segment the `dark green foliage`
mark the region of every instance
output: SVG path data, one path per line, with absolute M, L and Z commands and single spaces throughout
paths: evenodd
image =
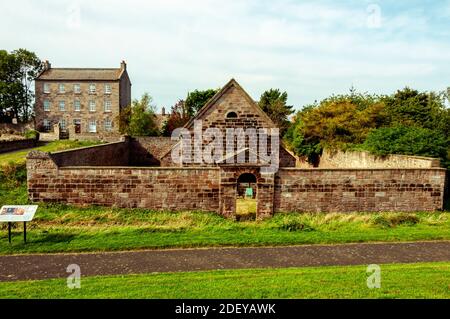
M 394 213 L 396 214 L 391 214 L 377 215 L 373 217 L 372 223 L 377 226 L 380 226 L 384 228 L 389 228 L 396 227 L 400 225 L 408 225 L 410 226 L 418 224 L 420 221 L 419 216 L 418 218 L 416 214 L 400 213 Z
M 441 133 L 428 129 L 416 127 L 396 126 L 396 127 L 376 129 L 369 134 L 364 144 L 365 149 L 376 155 L 385 156 L 389 154 L 393 154 L 416 155 L 432 157 L 443 158 L 447 157 L 447 140 Z
M 1 183 L 5 183 L 11 185 L 17 185 L 26 181 L 26 176 L 27 176 L 25 163 L 21 163 L 19 164 L 11 162 L 12 163 L 10 163 L 6 165 L 2 165 L 0 168 L 0 181 Z
M 260 100 L 258 104 L 262 110 L 266 113 L 279 128 L 280 130 L 280 135 L 283 136 L 286 132 L 289 126 L 289 122 L 288 118 L 293 112 L 293 105 L 287 105 L 288 94 L 285 92 L 282 93 L 279 89 L 271 89 L 266 91 L 261 95 Z
M 0 50 L 0 121 L 10 121 L 13 117 L 25 122 L 29 120 L 32 113 L 32 107 L 34 98 L 34 94 L 31 88 L 33 82 L 42 69 L 42 65 L 40 60 L 35 53 L 23 49 L 19 49 L 9 53 L 5 50 Z
M 124 109 L 119 116 L 120 129 L 121 133 L 126 134 L 132 136 L 156 136 L 160 134 L 157 126 L 155 120 L 155 106 L 152 104 L 153 100 L 151 96 L 147 93 L 144 93 L 140 100 L 135 99 L 132 103 L 132 105 Z
M 312 163 L 317 163 L 324 148 L 344 150 L 367 150 L 376 155 L 401 154 L 437 157 L 441 158 L 444 167 L 450 167 L 450 109 L 445 107 L 445 102 L 448 97 L 447 92 L 421 92 L 409 88 L 405 88 L 390 96 L 382 96 L 356 93 L 353 88 L 348 95 L 334 95 L 320 102 L 305 107 L 297 113 L 285 136 L 285 142 L 299 155 L 306 157 Z
M 314 229 L 310 226 L 304 223 L 294 220 L 286 220 L 288 221 L 284 221 L 278 228 L 281 230 L 290 231 L 288 232 L 303 231 L 314 231 Z
M 39 132 L 35 130 L 28 130 L 24 133 L 24 137 L 28 139 L 34 139 L 39 140 Z
M 185 106 L 187 110 L 189 118 L 195 115 L 219 90 L 217 89 L 208 89 L 202 91 L 198 90 L 192 91 L 194 92 L 189 92 L 185 102 Z
M 353 94 L 348 95 L 333 96 L 318 103 L 306 107 L 296 114 L 293 123 L 286 133 L 285 140 L 297 154 L 306 157 L 312 163 L 316 164 L 324 148 L 345 150 L 353 148 L 357 145 L 363 143 L 368 134 L 371 130 L 382 126 L 386 124 L 388 120 L 381 98 L 364 94 Z

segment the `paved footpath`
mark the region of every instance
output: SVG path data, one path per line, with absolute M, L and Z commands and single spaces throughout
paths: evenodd
M 257 268 L 277 268 L 334 265 L 361 265 L 391 263 L 408 263 L 442 261 L 450 261 L 450 241 L 435 241 L 432 242 L 382 243 L 327 245 L 314 245 L 279 247 L 183 249 L 96 253 L 68 254 L 24 255 L 0 256 L 0 281 L 31 280 L 53 278 L 65 278 L 69 275 L 66 271 L 68 265 L 73 264 L 80 265 L 82 276 L 129 274 L 163 272 L 194 271 L 222 269 Z

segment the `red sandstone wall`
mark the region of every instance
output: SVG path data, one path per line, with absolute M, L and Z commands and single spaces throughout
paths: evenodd
M 33 201 L 52 202 L 60 202 L 78 205 L 100 205 L 130 208 L 148 208 L 158 210 L 183 210 L 218 211 L 219 203 L 219 169 L 190 169 L 136 168 L 97 168 L 93 167 L 85 168 L 62 168 L 56 169 L 48 160 L 35 158 L 27 161 L 29 198 Z
M 275 180 L 275 189 L 274 210 L 286 212 L 300 211 L 317 212 L 321 211 L 330 212 L 375 211 L 428 211 L 439 210 L 443 208 L 443 201 L 445 169 L 357 169 L 319 169 L 311 170 L 289 169 L 280 169 Z
M 70 150 L 51 153 L 50 157 L 59 167 L 74 166 L 127 166 L 129 161 L 129 148 L 128 141 L 124 141 L 122 142 L 117 142 Z
M 31 148 L 35 147 L 37 143 L 37 139 L 25 139 L 21 140 L 5 141 L 0 141 L 0 153 L 8 152 L 22 149 Z

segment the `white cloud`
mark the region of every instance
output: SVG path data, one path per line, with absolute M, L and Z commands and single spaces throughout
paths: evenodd
M 361 90 L 389 93 L 407 84 L 423 89 L 441 89 L 447 85 L 441 74 L 450 74 L 449 42 L 434 38 L 435 28 L 423 10 L 393 11 L 381 3 L 381 28 L 371 30 L 367 25 L 367 6 L 370 2 L 357 2 L 353 5 L 323 2 L 263 1 L 122 1 L 117 0 L 37 1 L 17 0 L 1 4 L 0 41 L 8 51 L 22 46 L 34 51 L 42 58 L 48 58 L 54 66 L 117 66 L 122 59 L 127 60 L 133 84 L 133 96 L 137 97 L 145 91 L 149 91 L 160 106 L 167 106 L 184 97 L 189 90 L 221 86 L 233 76 L 256 98 L 267 88 L 278 87 L 289 92 L 291 103 L 299 106 L 330 94 L 345 91 L 353 84 Z M 80 15 L 78 20 L 73 18 L 78 7 Z

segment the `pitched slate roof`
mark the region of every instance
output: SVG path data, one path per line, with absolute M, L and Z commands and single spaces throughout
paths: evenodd
M 43 71 L 37 78 L 39 80 L 104 80 L 119 80 L 122 75 L 124 70 L 120 68 L 51 68 Z

